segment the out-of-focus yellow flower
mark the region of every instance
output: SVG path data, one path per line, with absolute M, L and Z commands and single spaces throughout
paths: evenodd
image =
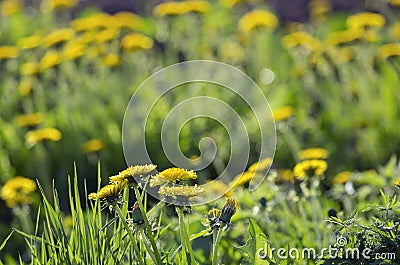
M 232 7 L 242 1 L 240 0 L 220 0 L 221 4 L 224 6 L 229 8 Z
M 389 3 L 394 6 L 400 6 L 400 0 L 389 0 Z
M 204 189 L 201 187 L 196 185 L 194 186 L 162 186 L 157 193 L 175 198 L 179 196 L 180 197 L 188 197 L 186 198 L 197 196 L 203 193 L 204 193 Z
M 335 184 L 341 184 L 345 183 L 349 181 L 352 174 L 352 172 L 348 171 L 344 171 L 339 173 L 333 178 L 332 183 Z
M 100 43 L 105 43 L 115 39 L 119 36 L 119 32 L 117 29 L 111 28 L 113 29 L 105 29 L 96 33 L 96 39 L 95 39 L 97 43 L 102 44 Z
M 76 31 L 82 31 L 95 30 L 99 28 L 106 28 L 110 26 L 112 19 L 112 18 L 109 14 L 105 13 L 97 13 L 90 16 L 76 19 L 71 22 L 71 27 Z
M 12 208 L 18 205 L 31 204 L 33 200 L 32 194 L 36 189 L 36 184 L 34 180 L 20 176 L 17 176 L 8 180 L 0 190 L 0 196 L 6 203 L 8 207 Z
M 39 46 L 41 42 L 41 40 L 40 36 L 36 35 L 33 35 L 33 36 L 22 38 L 18 40 L 17 45 L 20 49 L 31 49 L 35 48 Z
M 23 75 L 34 75 L 38 73 L 39 69 L 39 65 L 37 63 L 27 62 L 28 63 L 23 63 L 20 67 L 20 73 Z
M 10 59 L 18 57 L 19 53 L 19 52 L 18 48 L 14 46 L 4 45 L 5 46 L 0 46 L 0 60 L 5 59 Z
M 111 68 L 113 68 L 119 65 L 120 63 L 120 57 L 116 54 L 107 54 L 103 59 L 103 64 L 108 67 Z
M 311 159 L 313 160 L 306 160 L 296 164 L 293 171 L 296 178 L 300 180 L 310 176 L 318 176 L 323 175 L 327 168 L 327 162 L 324 160 Z
M 42 0 L 41 5 L 42 10 L 46 12 L 46 11 L 50 11 L 55 9 L 70 8 L 76 6 L 78 2 L 78 0 Z
M 312 0 L 311 2 L 310 0 L 308 7 L 309 7 L 311 20 L 315 21 L 316 22 L 322 21 L 325 18 L 326 14 L 330 12 L 332 8 L 330 1 L 326 0 Z
M 53 128 L 43 128 L 36 130 L 32 131 L 28 131 L 25 135 L 26 143 L 27 143 L 29 147 L 33 147 L 35 145 L 39 142 L 46 141 L 58 141 L 60 140 L 62 136 L 61 132 L 57 129 Z
M 35 126 L 43 122 L 43 117 L 41 113 L 37 112 L 35 113 L 25 114 L 17 116 L 16 121 L 17 125 L 20 127 L 28 127 Z
M 74 37 L 75 33 L 73 29 L 69 28 L 61 28 L 63 29 L 58 29 L 50 33 L 42 39 L 42 42 L 43 46 L 47 48 L 72 39 Z
M 109 179 L 111 183 L 116 183 L 118 182 L 127 180 L 130 184 L 134 182 L 134 177 L 141 177 L 146 174 L 149 173 L 154 170 L 157 166 L 152 164 L 146 164 L 144 165 L 139 165 L 131 166 L 124 170 L 120 172 L 119 173 L 119 174 L 115 176 L 111 176 Z
M 249 167 L 247 171 L 252 172 L 262 172 L 266 170 L 271 166 L 272 162 L 272 158 L 268 157 L 254 163 Z
M 132 34 L 127 35 L 122 39 L 121 46 L 123 50 L 129 51 L 133 51 L 143 49 L 150 49 L 153 45 L 153 40 L 150 38 L 144 35 L 136 33 L 132 33 Z
M 355 54 L 354 53 L 354 48 L 350 46 L 346 46 L 342 47 L 330 45 L 325 48 L 326 52 L 331 58 L 334 62 L 339 63 L 346 63 L 350 61 L 354 58 Z
M 278 110 L 273 111 L 273 117 L 276 123 L 277 122 L 282 121 L 287 119 L 293 116 L 294 114 L 294 110 L 292 107 L 288 106 L 277 109 Z
M 122 11 L 115 14 L 114 15 L 115 21 L 118 27 L 123 28 L 128 28 L 134 30 L 139 29 L 143 22 L 143 19 L 139 16 L 131 12 L 126 12 Z
M 392 57 L 400 56 L 400 43 L 390 43 L 384 45 L 379 48 L 379 55 L 384 59 Z
M 298 155 L 302 160 L 313 159 L 326 159 L 329 157 L 329 153 L 326 149 L 320 148 L 310 148 L 303 150 L 299 151 Z
M 394 185 L 398 187 L 399 189 L 400 187 L 400 179 L 399 179 L 395 181 L 394 180 Z
M 240 62 L 244 60 L 246 56 L 245 52 L 242 46 L 238 43 L 230 41 L 226 42 L 224 42 L 221 46 L 220 50 L 221 56 L 223 59 L 223 61 L 227 61 L 229 62 L 236 63 Z
M 279 184 L 287 182 L 292 183 L 294 182 L 294 175 L 292 170 L 290 169 L 281 169 L 276 173 L 278 173 L 275 179 L 274 180 L 275 184 Z
M 298 32 L 294 32 L 287 35 L 282 38 L 282 44 L 287 48 L 291 48 L 299 46 L 307 49 L 312 51 L 316 51 L 320 49 L 321 48 L 321 44 L 319 40 L 315 38 L 309 33 L 305 31 L 296 31 Z
M 19 82 L 18 90 L 21 96 L 25 96 L 29 94 L 32 90 L 32 79 L 29 77 L 25 78 L 24 77 L 20 83 Z
M 236 187 L 242 186 L 250 182 L 252 178 L 256 178 L 257 179 L 261 177 L 261 174 L 258 172 L 254 172 L 246 171 L 245 173 L 239 174 L 230 182 L 229 186 L 233 188 L 238 188 Z
M 168 182 L 172 182 L 174 183 L 177 181 L 193 179 L 197 179 L 197 174 L 192 170 L 188 170 L 180 168 L 173 167 L 165 170 L 154 176 L 150 179 L 150 186 L 153 187 L 164 184 Z
M 92 139 L 85 142 L 82 147 L 84 153 L 89 153 L 98 152 L 103 149 L 104 145 L 104 143 L 102 140 L 98 139 Z
M 160 17 L 170 15 L 179 15 L 191 12 L 195 12 L 202 13 L 206 12 L 210 9 L 210 5 L 207 1 L 195 0 L 191 0 L 189 1 L 185 1 L 181 2 L 173 1 L 162 3 L 156 6 L 153 10 L 153 14 L 156 16 Z
M 228 196 L 228 197 L 232 196 L 232 192 L 230 191 L 230 187 L 226 185 L 220 180 L 215 180 L 210 183 L 207 184 L 207 193 L 216 194 L 223 194 L 223 196 Z
M 348 17 L 346 22 L 348 27 L 358 29 L 368 27 L 374 27 L 381 28 L 385 26 L 386 22 L 385 18 L 381 15 L 376 13 L 364 12 L 362 12 Z
M 0 13 L 4 16 L 9 16 L 16 13 L 20 12 L 22 6 L 20 1 L 18 0 L 4 0 L 0 5 Z
M 88 30 L 90 31 L 86 31 L 81 34 L 77 36 L 73 39 L 73 42 L 78 43 L 79 43 L 87 45 L 87 44 L 95 42 L 97 38 L 97 31 L 95 30 Z
M 363 38 L 364 31 L 362 29 L 358 28 L 352 28 L 345 30 L 341 31 L 333 32 L 328 35 L 328 43 L 332 45 L 338 45 L 352 42 Z
M 44 72 L 46 70 L 54 67 L 58 65 L 62 62 L 62 58 L 60 54 L 58 52 L 51 50 L 50 50 L 43 56 L 39 63 L 39 70 L 40 72 Z
M 114 184 L 110 184 L 103 187 L 96 193 L 92 193 L 88 195 L 88 199 L 93 200 L 105 200 L 111 202 L 117 199 L 123 190 L 126 186 L 127 182 L 126 181 L 122 181 Z
M 75 60 L 81 57 L 85 54 L 86 46 L 87 45 L 77 42 L 73 42 L 75 41 L 71 42 L 66 45 L 65 46 L 63 50 L 63 55 L 66 60 Z
M 390 28 L 390 34 L 393 38 L 398 39 L 400 39 L 400 22 L 397 22 L 393 24 Z
M 272 13 L 266 10 L 254 10 L 247 13 L 239 20 L 238 27 L 239 31 L 246 33 L 250 32 L 255 29 L 261 27 L 271 28 L 275 28 L 278 24 L 278 20 L 276 16 Z

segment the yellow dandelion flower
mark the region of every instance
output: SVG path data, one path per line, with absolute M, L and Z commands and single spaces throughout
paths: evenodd
M 312 159 L 326 159 L 329 157 L 329 153 L 326 149 L 320 148 L 307 148 L 309 149 L 302 150 L 298 152 L 299 157 L 303 160 Z
M 110 20 L 111 22 L 112 18 L 109 14 L 105 13 L 96 13 L 92 15 L 87 17 L 79 18 L 76 19 L 71 22 L 71 27 L 76 31 L 82 31 L 95 30 L 99 28 L 107 28 L 110 24 Z
M 18 90 L 20 94 L 20 95 L 25 96 L 29 94 L 32 90 L 32 79 L 28 77 L 29 78 L 23 78 L 21 82 L 20 82 L 18 86 Z
M 170 15 L 178 15 L 185 14 L 191 12 L 203 13 L 208 11 L 210 9 L 210 5 L 207 1 L 195 0 L 191 0 L 189 1 L 185 1 L 181 2 L 173 1 L 162 3 L 156 6 L 153 10 L 153 14 L 156 16 L 160 17 Z
M 133 51 L 143 49 L 150 49 L 153 45 L 153 40 L 150 38 L 144 35 L 136 33 L 125 35 L 121 42 L 121 46 L 123 50 L 129 51 Z
M 400 179 L 399 179 L 395 181 L 394 184 L 396 186 L 399 188 L 400 188 Z
M 247 171 L 245 173 L 239 174 L 230 182 L 229 186 L 233 188 L 238 188 L 236 187 L 242 186 L 250 182 L 252 178 L 260 178 L 261 176 L 261 174 L 257 172 L 253 172 Z
M 376 13 L 364 12 L 362 12 L 348 17 L 346 22 L 348 27 L 351 28 L 356 28 L 356 29 L 368 27 L 374 27 L 381 28 L 385 26 L 386 22 L 385 18 L 381 15 Z
M 58 65 L 62 62 L 62 58 L 60 54 L 58 52 L 51 50 L 50 50 L 43 56 L 39 63 L 39 70 L 40 72 L 44 72 L 46 70 L 54 67 Z
M 134 30 L 139 29 L 143 22 L 143 19 L 139 16 L 131 12 L 127 12 L 123 11 L 122 12 L 118 12 L 114 14 L 114 16 L 117 26 L 121 28 L 128 28 Z
M 43 0 L 42 3 L 42 8 L 46 10 L 50 10 L 62 8 L 70 8 L 76 6 L 78 2 L 78 0 Z
M 96 33 L 96 37 L 95 41 L 100 44 L 103 43 L 105 43 L 111 41 L 115 39 L 119 36 L 119 30 L 113 28 L 111 29 L 105 29 L 100 31 Z
M 58 141 L 61 139 L 62 135 L 60 131 L 54 128 L 43 128 L 36 130 L 32 131 L 28 131 L 25 135 L 26 142 L 31 148 L 39 142 L 46 141 Z
M 293 116 L 294 114 L 294 110 L 292 107 L 288 106 L 277 109 L 278 110 L 273 111 L 273 117 L 275 122 L 277 122 L 285 120 Z
M 294 167 L 294 174 L 297 179 L 303 179 L 309 176 L 318 176 L 323 175 L 327 168 L 327 162 L 324 160 L 311 159 L 313 160 L 306 160 L 299 163 Z
M 400 0 L 389 0 L 389 3 L 394 6 L 400 6 Z
M 43 116 L 41 113 L 37 112 L 35 113 L 25 114 L 17 116 L 16 121 L 17 125 L 20 127 L 28 127 L 35 126 L 43 122 Z
M 269 169 L 269 168 L 272 163 L 272 158 L 267 157 L 259 161 L 254 163 L 249 167 L 247 171 L 251 172 L 255 172 L 256 171 L 261 172 L 266 170 Z
M 88 195 L 88 199 L 93 200 L 102 200 L 113 201 L 113 200 L 118 198 L 120 194 L 126 186 L 127 182 L 126 181 L 122 181 L 117 183 L 109 184 L 103 187 L 96 193 L 92 193 Z
M 7 206 L 11 208 L 17 205 L 28 204 L 32 203 L 32 194 L 36 189 L 36 184 L 34 180 L 20 176 L 17 176 L 13 178 L 8 180 L 0 190 L 0 197 L 5 201 Z
M 63 57 L 67 60 L 75 60 L 81 57 L 85 54 L 86 49 L 86 45 L 83 44 L 78 42 L 71 42 L 66 45 L 65 46 L 63 50 Z
M 219 209 L 215 208 L 211 209 L 207 214 L 207 217 L 210 221 L 220 217 L 221 213 L 221 211 Z
M 256 29 L 257 28 L 263 27 L 268 28 L 274 28 L 278 25 L 278 20 L 276 16 L 272 13 L 266 10 L 254 10 L 247 13 L 239 20 L 238 27 L 239 31 L 246 33 L 250 32 Z
M 25 50 L 26 49 L 31 49 L 36 48 L 40 45 L 41 41 L 41 37 L 37 35 L 32 35 L 34 36 L 31 36 L 19 39 L 17 43 L 17 46 L 21 49 Z
M 82 147 L 84 153 L 87 153 L 98 152 L 104 148 L 104 143 L 102 140 L 98 139 L 92 139 L 85 142 Z
M 274 181 L 275 184 L 279 184 L 287 182 L 292 183 L 294 182 L 294 175 L 292 170 L 290 169 L 279 169 L 277 173 L 278 173 Z
M 400 39 L 400 22 L 397 22 L 393 24 L 390 28 L 390 34 L 393 38 L 398 39 Z
M 349 181 L 352 174 L 352 172 L 348 171 L 344 171 L 339 173 L 333 178 L 332 183 L 335 184 L 341 184 L 345 183 Z
M 400 56 L 400 43 L 390 43 L 384 45 L 379 48 L 379 55 L 384 59 L 392 57 Z
M 4 16 L 9 16 L 16 13 L 20 12 L 22 7 L 21 2 L 18 0 L 4 0 L 0 5 L 0 13 Z
M 120 57 L 116 54 L 109 54 L 105 56 L 102 61 L 104 65 L 110 68 L 113 68 L 119 65 L 120 63 Z
M 334 45 L 338 45 L 348 43 L 355 41 L 360 40 L 363 38 L 364 31 L 362 29 L 358 28 L 351 28 L 341 31 L 333 32 L 328 35 L 328 44 Z
M 115 176 L 111 176 L 109 179 L 111 183 L 115 183 L 126 180 L 131 183 L 134 181 L 134 177 L 141 177 L 146 174 L 154 170 L 158 166 L 151 164 L 147 164 L 143 165 L 137 165 L 129 167 L 123 171 L 119 172 L 119 174 Z
M 326 14 L 330 12 L 332 8 L 330 1 L 326 0 L 314 0 L 310 1 L 308 6 L 310 10 L 310 16 L 312 20 L 316 21 L 320 21 L 324 19 Z
M 237 4 L 241 2 L 241 0 L 220 0 L 221 4 L 226 7 L 230 8 Z
M 179 168 L 173 167 L 175 168 L 170 168 L 165 170 L 154 176 L 150 179 L 150 186 L 153 187 L 158 186 L 164 184 L 168 182 L 172 182 L 174 183 L 177 181 L 193 179 L 197 179 L 197 174 L 192 170 L 189 171 L 181 168 Z
M 23 75 L 34 75 L 38 73 L 39 71 L 39 65 L 36 63 L 30 62 L 26 62 L 28 63 L 23 63 L 20 67 L 20 73 Z
M 6 45 L 4 46 L 0 46 L 0 60 L 5 59 L 12 59 L 18 57 L 19 53 L 19 51 L 17 47 L 13 46 Z
M 212 194 L 223 194 L 223 196 L 227 196 L 230 197 L 232 196 L 232 192 L 230 191 L 230 187 L 225 184 L 220 180 L 215 180 L 207 184 L 207 192 L 209 192 Z
M 309 33 L 305 31 L 296 31 L 298 32 L 294 32 L 287 35 L 282 38 L 282 44 L 287 48 L 291 48 L 300 46 L 311 51 L 316 51 L 320 49 L 321 45 L 320 41 L 313 36 Z
M 73 29 L 69 28 L 61 28 L 63 29 L 58 29 L 50 33 L 42 39 L 42 45 L 47 48 L 72 39 L 74 37 L 75 33 Z
M 159 189 L 158 193 L 164 195 L 175 198 L 178 196 L 183 197 L 192 197 L 197 196 L 203 193 L 204 193 L 204 189 L 201 187 L 196 185 L 194 186 L 163 186 Z

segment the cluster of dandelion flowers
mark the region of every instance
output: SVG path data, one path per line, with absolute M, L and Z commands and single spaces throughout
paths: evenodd
M 33 192 L 37 189 L 36 184 L 34 180 L 20 176 L 17 176 L 7 181 L 1 189 L 0 192 L 0 196 L 6 203 L 8 207 L 12 208 L 18 205 L 29 204 L 33 202 L 32 196 Z
M 313 159 L 309 160 L 306 160 L 296 164 L 293 171 L 294 171 L 295 178 L 300 180 L 313 176 L 320 176 L 324 174 L 327 168 L 327 162 L 323 160 Z
M 169 182 L 175 183 L 178 181 L 191 180 L 197 179 L 197 174 L 192 170 L 188 170 L 180 168 L 173 167 L 165 170 L 156 175 L 151 177 L 150 182 L 150 187 L 160 186 Z
M 126 169 L 118 173 L 120 174 L 113 176 L 112 175 L 109 179 L 111 183 L 117 183 L 126 181 L 130 184 L 134 183 L 134 178 L 137 177 L 141 177 L 144 175 L 149 173 L 154 170 L 158 166 L 151 164 L 147 164 L 143 165 L 137 165 L 129 167 Z

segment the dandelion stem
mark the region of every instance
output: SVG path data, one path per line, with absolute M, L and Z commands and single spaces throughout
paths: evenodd
M 217 265 L 217 247 L 219 243 L 222 232 L 222 231 L 221 227 L 214 227 L 213 230 L 213 237 L 212 254 L 212 265 Z
M 151 227 L 146 214 L 144 210 L 144 208 L 141 198 L 142 200 L 142 198 L 138 189 L 137 185 L 133 185 L 136 198 L 139 205 L 140 210 L 143 217 L 144 222 L 148 238 L 149 238 L 157 263 L 158 264 L 162 264 L 160 254 L 157 247 L 152 231 Z
M 151 258 L 154 261 L 152 262 L 157 262 L 157 260 L 154 253 L 151 248 L 151 247 L 148 242 L 147 239 L 148 238 L 145 233 L 143 229 L 144 228 L 139 228 L 140 233 L 142 238 L 142 241 Z M 158 264 L 160 263 L 155 263 Z
M 115 207 L 116 211 L 126 230 L 128 234 L 135 252 L 136 254 L 137 259 L 140 265 L 145 265 L 144 260 L 144 259 L 141 255 L 140 251 L 136 243 L 137 242 L 135 239 L 131 230 L 128 226 L 126 222 L 126 219 L 119 207 L 116 205 Z

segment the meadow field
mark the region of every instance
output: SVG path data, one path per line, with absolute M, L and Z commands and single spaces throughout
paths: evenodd
M 336 12 L 329 0 L 310 0 L 308 4 L 309 20 L 303 23 L 283 20 L 268 2 L 257 0 L 223 0 L 143 1 L 139 12 L 126 11 L 104 12 L 98 4 L 72 0 L 0 0 L 0 264 L 296 264 L 400 264 L 400 203 L 397 196 L 400 188 L 400 0 L 365 1 L 363 8 Z M 205 82 L 205 76 L 222 82 Z

